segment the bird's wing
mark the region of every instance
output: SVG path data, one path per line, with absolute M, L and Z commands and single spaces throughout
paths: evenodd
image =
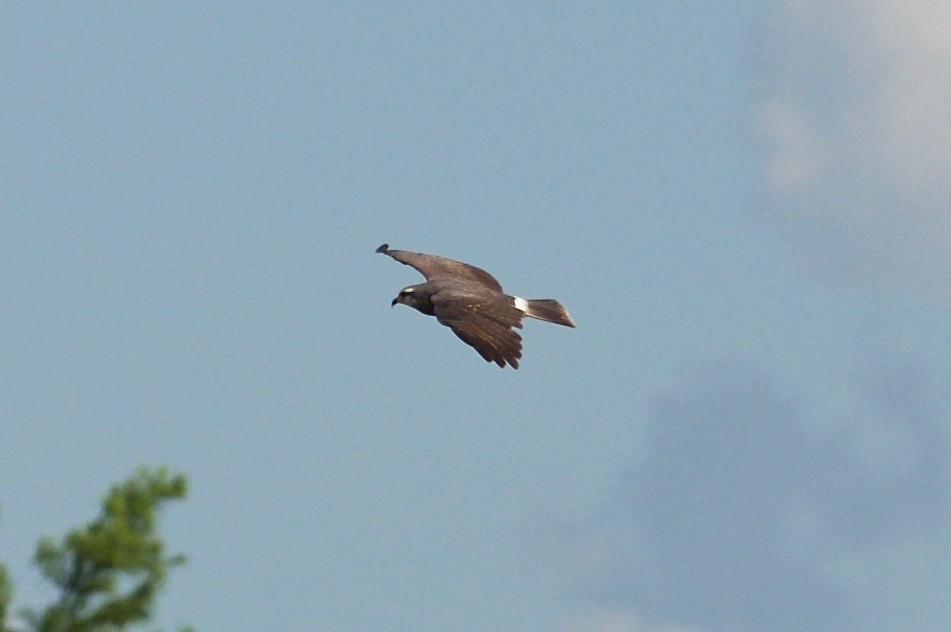
M 494 362 L 504 368 L 507 363 L 517 370 L 521 353 L 521 337 L 513 328 L 521 328 L 523 313 L 515 307 L 505 295 L 491 296 L 481 296 L 466 292 L 449 290 L 438 292 L 432 297 L 435 315 L 440 323 L 450 328 L 459 338 L 472 347 L 488 362 Z
M 416 269 L 428 280 L 438 277 L 448 277 L 461 280 L 469 280 L 502 293 L 502 288 L 498 281 L 489 273 L 477 267 L 451 259 L 434 255 L 398 250 L 390 250 L 387 244 L 383 244 L 375 252 L 385 254 L 395 260 Z

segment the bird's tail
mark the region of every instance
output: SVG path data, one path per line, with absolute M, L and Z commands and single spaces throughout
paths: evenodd
M 538 299 L 528 300 L 516 298 L 515 302 L 517 307 L 527 316 L 548 322 L 570 327 L 576 326 L 567 311 L 557 300 L 551 299 Z

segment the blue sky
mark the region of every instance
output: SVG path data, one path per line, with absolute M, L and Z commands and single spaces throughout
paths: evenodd
M 533 4 L 210 4 L 169 8 L 25 5 L 6 11 L 0 43 L 0 270 L 0 340 L 0 556 L 15 577 L 19 605 L 37 605 L 50 595 L 29 562 L 36 538 L 92 519 L 105 490 L 140 464 L 165 464 L 189 475 L 192 495 L 164 516 L 163 533 L 190 563 L 174 575 L 160 607 L 162 625 L 194 624 L 201 630 L 495 630 L 583 632 L 948 629 L 951 624 L 951 362 L 951 184 L 951 13 L 943 1 Z M 526 322 L 523 361 L 518 372 L 489 365 L 434 320 L 389 302 L 417 273 L 372 252 L 382 242 L 468 261 L 490 270 L 512 294 L 561 299 L 579 325 L 576 330 Z

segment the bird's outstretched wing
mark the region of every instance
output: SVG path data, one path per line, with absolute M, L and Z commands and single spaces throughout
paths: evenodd
M 428 281 L 438 277 L 448 277 L 460 280 L 468 280 L 502 293 L 502 287 L 492 275 L 481 269 L 471 265 L 447 258 L 428 254 L 389 249 L 388 244 L 383 244 L 375 251 L 389 256 L 399 262 L 412 267 L 419 271 Z
M 488 362 L 494 362 L 503 368 L 508 364 L 517 370 L 518 361 L 521 356 L 521 336 L 512 328 L 521 328 L 524 314 L 513 306 L 508 298 L 501 294 L 498 299 L 474 296 L 465 292 L 441 291 L 433 296 L 433 304 L 436 318 L 442 324 L 449 327 L 459 338 L 472 347 Z

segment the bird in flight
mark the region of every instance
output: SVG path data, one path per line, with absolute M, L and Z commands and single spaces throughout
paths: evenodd
M 576 326 L 566 310 L 558 301 L 551 299 L 539 299 L 529 300 L 506 294 L 497 280 L 484 270 L 458 261 L 434 255 L 389 249 L 388 244 L 383 244 L 375 251 L 414 268 L 425 277 L 426 282 L 404 288 L 392 302 L 391 306 L 402 303 L 427 315 L 435 316 L 439 323 L 450 328 L 459 338 L 472 347 L 488 362 L 494 362 L 503 369 L 507 363 L 517 370 L 521 356 L 521 337 L 513 328 L 522 328 L 522 320 L 525 316 L 569 327 Z

